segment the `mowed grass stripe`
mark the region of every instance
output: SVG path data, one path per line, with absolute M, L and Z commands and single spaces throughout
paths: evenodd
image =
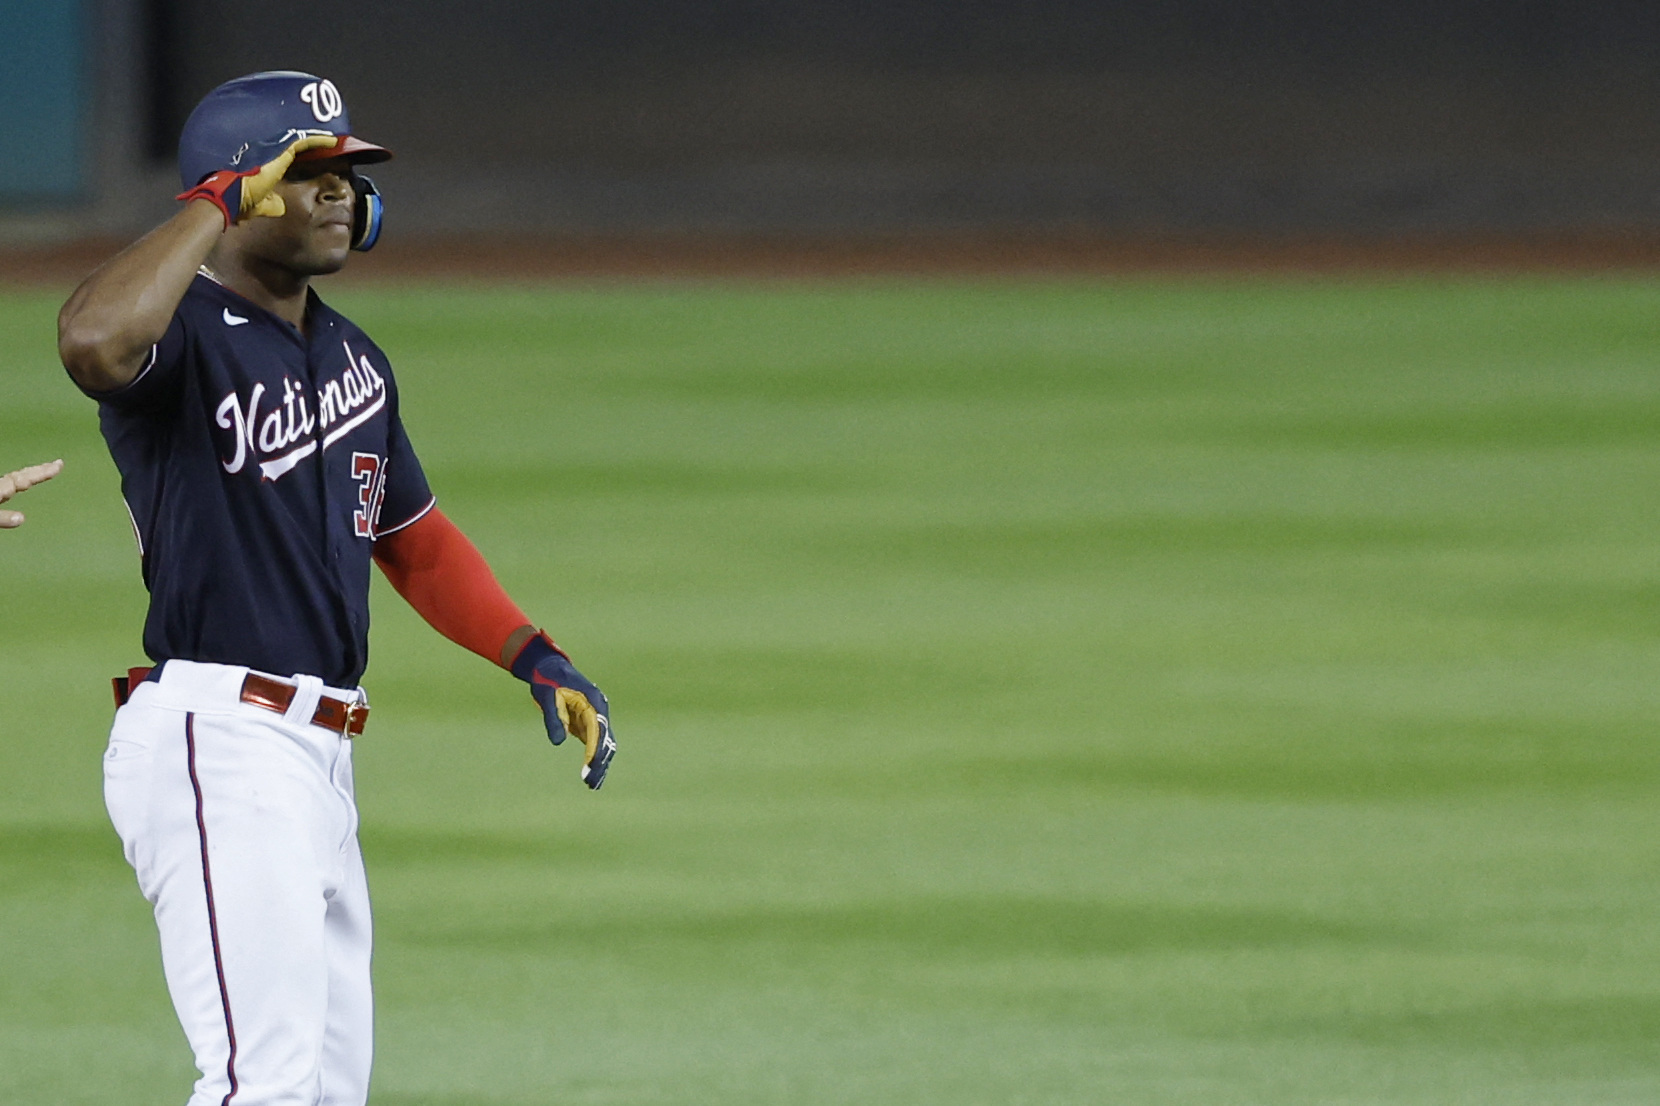
M 405 420 L 443 505 L 612 698 L 624 751 L 603 794 L 578 787 L 572 750 L 547 748 L 524 690 L 440 639 L 377 584 L 372 735 L 357 747 L 364 836 L 377 903 L 381 1024 L 376 1099 L 385 1106 L 571 1103 L 1637 1103 L 1660 1097 L 1656 698 L 1660 460 L 1649 446 L 1660 412 L 1660 286 L 1643 279 L 943 281 L 384 288 L 350 284 L 324 294 L 373 333 L 398 367 Z M 52 361 L 53 295 L 0 298 L 0 464 L 66 456 L 65 478 L 29 496 L 30 525 L 0 539 L 6 569 L 0 769 L 23 784 L 0 794 L 0 910 L 20 955 L 0 958 L 0 1100 L 86 1103 L 177 1095 L 189 1072 L 154 964 L 148 916 L 101 820 L 96 763 L 109 713 L 99 677 L 134 662 L 142 600 L 128 528 L 91 414 Z M 115 1043 L 88 1072 L 84 1043 L 94 1028 Z

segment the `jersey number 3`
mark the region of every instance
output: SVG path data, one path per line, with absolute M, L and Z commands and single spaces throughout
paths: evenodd
M 371 453 L 354 452 L 352 456 L 352 476 L 359 486 L 358 499 L 360 506 L 353 514 L 354 532 L 359 537 L 372 538 L 375 525 L 377 524 L 385 491 L 385 478 L 383 458 Z

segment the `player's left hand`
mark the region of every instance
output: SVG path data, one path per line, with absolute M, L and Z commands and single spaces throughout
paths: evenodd
M 609 723 L 609 704 L 604 694 L 575 668 L 568 657 L 544 635 L 538 635 L 529 642 L 513 666 L 513 673 L 530 684 L 531 693 L 543 710 L 548 737 L 555 746 L 562 744 L 569 732 L 585 745 L 586 756 L 579 775 L 589 788 L 597 790 L 603 783 L 617 747 Z

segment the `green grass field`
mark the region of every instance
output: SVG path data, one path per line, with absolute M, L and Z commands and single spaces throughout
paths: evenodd
M 444 506 L 612 698 L 622 751 L 605 792 L 582 789 L 571 749 L 551 750 L 524 688 L 433 634 L 377 583 L 372 729 L 358 748 L 363 835 L 378 912 L 378 1106 L 1196 1104 L 1656 1103 L 1660 1093 L 1660 282 L 1536 279 L 985 281 L 437 289 L 343 285 L 331 298 L 376 336 L 399 369 L 406 420 Z M 99 762 L 110 713 L 106 677 L 135 662 L 144 602 L 132 540 L 91 406 L 60 375 L 50 343 L 58 293 L 0 296 L 0 467 L 66 456 L 61 479 L 20 499 L 31 520 L 0 543 L 0 1102 L 62 1105 L 182 1102 L 193 1071 L 162 983 L 151 921 L 101 810 Z

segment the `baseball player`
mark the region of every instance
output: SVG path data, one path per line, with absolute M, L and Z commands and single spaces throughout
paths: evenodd
M 341 269 L 350 249 L 370 249 L 381 230 L 380 196 L 358 167 L 392 156 L 354 134 L 337 86 L 308 73 L 269 71 L 230 81 L 206 95 L 180 136 L 181 211 L 90 275 L 59 313 L 60 357 L 74 381 L 94 399 L 134 525 L 150 604 L 142 641 L 152 664 L 116 680 L 118 707 L 104 763 L 106 806 L 145 896 L 153 904 L 169 991 L 201 1072 L 189 1106 L 363 1105 L 371 1062 L 370 912 L 357 836 L 351 750 L 370 709 L 359 681 L 366 667 L 371 561 L 436 630 L 525 680 L 556 746 L 570 732 L 585 746 L 581 780 L 597 790 L 615 753 L 606 698 L 504 593 L 475 547 L 440 511 L 400 418 L 398 385 L 386 356 L 361 330 L 318 298 L 310 280 Z
M 31 466 L 0 476 L 0 503 L 4 503 L 20 492 L 52 478 L 61 471 L 63 463 L 60 459 L 47 463 Z M 16 528 L 25 521 L 25 515 L 13 510 L 0 510 L 0 528 Z

